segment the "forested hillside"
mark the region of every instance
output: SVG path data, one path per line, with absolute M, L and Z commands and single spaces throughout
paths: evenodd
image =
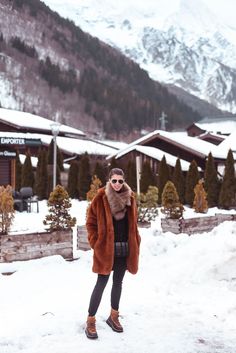
M 163 111 L 168 115 L 168 130 L 182 128 L 201 118 L 199 114 L 170 94 L 164 86 L 150 79 L 146 71 L 142 70 L 138 65 L 124 56 L 120 52 L 85 33 L 72 22 L 59 16 L 39 0 L 0 0 L 0 99 L 1 107 L 12 108 L 32 112 L 52 119 L 56 117 L 62 122 L 66 123 L 90 133 L 96 130 L 105 132 L 106 136 L 113 137 L 125 136 L 136 130 L 147 129 L 152 129 L 160 127 L 159 117 Z

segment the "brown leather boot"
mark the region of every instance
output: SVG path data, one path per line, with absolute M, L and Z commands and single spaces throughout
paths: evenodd
M 96 321 L 95 316 L 88 316 L 87 321 L 87 326 L 85 330 L 86 336 L 90 339 L 94 339 L 98 338 L 97 332 L 96 329 Z
M 119 321 L 119 312 L 113 309 L 111 309 L 111 312 L 109 317 L 106 321 L 107 324 L 111 327 L 113 331 L 118 332 L 123 332 L 123 328 Z

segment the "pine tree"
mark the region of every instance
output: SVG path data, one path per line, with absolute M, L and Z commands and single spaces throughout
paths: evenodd
M 27 152 L 26 156 L 22 169 L 22 187 L 34 187 L 34 177 L 33 168 L 32 166 L 30 154 Z
M 21 187 L 22 183 L 22 165 L 20 160 L 18 151 L 17 150 L 15 165 L 15 190 L 19 191 Z
M 100 185 L 103 186 L 106 184 L 106 167 L 104 166 L 105 165 L 99 162 L 96 162 L 95 169 L 94 167 L 93 175 L 96 175 L 100 180 L 102 184 Z
M 177 219 L 181 218 L 183 214 L 184 208 L 180 201 L 179 202 L 179 197 L 175 187 L 173 183 L 170 181 L 168 181 L 165 186 L 163 190 L 162 197 L 162 205 L 161 212 L 165 214 L 166 218 Z
M 194 189 L 200 177 L 199 176 L 198 168 L 197 164 L 194 159 L 190 164 L 189 169 L 187 173 L 186 179 L 185 198 L 186 203 L 192 207 L 194 198 Z
M 98 190 L 102 185 L 101 181 L 95 174 L 92 178 L 92 183 L 90 184 L 90 188 L 88 192 L 87 193 L 86 197 L 88 202 L 91 202 L 92 200 L 96 195 Z
M 56 147 L 57 160 L 57 164 L 58 166 L 60 171 L 64 171 L 63 161 L 63 157 L 60 149 L 57 145 Z M 54 140 L 52 139 L 49 146 L 48 151 L 48 164 L 53 165 L 53 161 L 54 145 Z
M 59 147 L 57 145 L 57 164 L 59 168 L 60 171 L 64 171 L 63 158 L 62 152 L 61 151 Z
M 181 167 L 180 159 L 178 158 L 177 158 L 173 174 L 173 180 L 172 180 L 176 188 L 177 194 L 178 192 L 180 202 L 183 204 L 185 203 L 185 180 Z
M 235 206 L 236 202 L 235 198 L 236 188 L 235 171 L 234 164 L 234 160 L 232 150 L 230 149 L 228 153 L 225 165 L 225 169 L 222 183 L 219 198 L 219 206 L 225 209 L 228 209 Z
M 126 174 L 125 172 L 126 177 L 126 179 L 125 177 L 127 183 L 131 188 L 134 191 L 136 191 L 137 187 L 136 174 L 136 165 L 134 161 L 129 160 L 129 161 L 126 168 Z
M 170 172 L 168 164 L 167 166 L 165 155 L 163 155 L 162 159 L 159 166 L 158 173 L 158 179 L 159 197 L 159 201 L 160 205 L 162 201 L 162 193 L 166 184 L 170 179 Z
M 78 185 L 79 193 L 79 197 L 84 200 L 86 199 L 86 195 L 90 187 L 90 182 L 91 178 L 90 171 L 90 166 L 89 157 L 87 153 L 85 153 L 82 157 L 79 164 L 79 180 Z
M 50 196 L 48 200 L 49 214 L 47 214 L 44 221 L 43 220 L 44 225 L 48 226 L 47 230 L 51 231 L 72 229 L 71 228 L 76 224 L 76 219 L 74 216 L 73 219 L 69 213 L 69 209 L 71 208 L 71 203 L 67 192 L 61 185 L 57 185 L 54 190 L 50 194 Z
M 48 194 L 52 191 L 53 187 L 53 160 L 54 144 L 54 140 L 52 139 L 49 146 L 47 156 L 47 163 L 49 167 L 48 176 Z M 56 185 L 61 183 L 60 175 L 60 171 L 63 171 L 63 164 L 62 155 L 58 147 L 56 147 L 57 155 L 56 177 Z
M 42 200 L 47 198 L 48 192 L 48 178 L 47 159 L 47 152 L 45 149 L 41 149 L 38 155 L 38 162 L 36 171 L 35 190 L 35 191 L 38 196 L 39 200 Z
M 200 179 L 194 189 L 194 195 L 193 207 L 196 213 L 206 213 L 208 209 L 207 195 L 204 188 L 203 184 L 203 180 Z
M 35 192 L 37 196 L 39 193 L 40 176 L 40 169 L 42 161 L 42 149 L 40 148 L 38 152 L 38 160 L 36 168 L 35 179 Z
M 54 143 L 54 139 L 51 139 L 51 141 L 48 148 L 48 163 L 49 165 L 53 165 L 53 159 Z
M 109 171 L 110 170 L 114 168 L 119 168 L 120 167 L 118 162 L 117 159 L 116 160 L 114 156 L 111 160 L 109 167 Z
M 70 165 L 68 179 L 68 188 L 67 186 L 69 196 L 72 198 L 78 198 L 79 196 L 78 186 L 79 174 L 79 162 L 75 160 L 76 161 L 72 161 Z
M 142 169 L 140 183 L 140 188 L 141 192 L 146 193 L 148 189 L 149 186 L 155 186 L 156 184 L 156 182 L 154 174 L 150 166 L 150 162 L 149 161 L 145 161 L 142 166 Z
M 212 156 L 211 152 L 210 152 L 207 159 L 204 176 L 204 183 L 207 194 L 208 207 L 212 207 L 217 206 L 219 197 L 219 181 L 217 175 L 217 173 L 213 156 Z

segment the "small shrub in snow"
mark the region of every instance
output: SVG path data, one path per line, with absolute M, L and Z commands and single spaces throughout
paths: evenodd
M 195 211 L 195 212 L 202 213 L 206 213 L 208 210 L 207 194 L 206 193 L 203 186 L 203 180 L 199 180 L 197 185 L 195 186 L 194 190 L 195 198 L 194 196 L 193 207 Z
M 166 218 L 177 219 L 182 218 L 184 208 L 182 204 L 180 203 L 178 194 L 174 185 L 171 181 L 168 181 L 165 186 L 162 195 L 162 205 L 161 212 L 165 214 Z
M 92 178 L 92 182 L 90 186 L 90 190 L 88 191 L 86 195 L 88 203 L 89 202 L 93 201 L 92 200 L 96 195 L 98 190 L 101 186 L 102 184 L 101 180 L 96 176 L 98 175 L 94 175 Z
M 49 214 L 45 216 L 44 225 L 48 226 L 47 230 L 51 231 L 72 229 L 71 228 L 75 225 L 76 221 L 75 217 L 72 218 L 69 213 L 69 210 L 72 206 L 67 192 L 61 185 L 57 185 L 53 191 L 51 192 L 48 200 Z
M 88 203 L 88 205 L 86 211 L 86 217 L 87 219 L 88 210 L 91 203 L 91 202 L 96 195 L 98 191 L 98 190 L 102 185 L 102 183 L 100 179 L 95 175 L 92 178 L 92 182 L 90 186 L 90 190 L 87 192 L 86 196 Z
M 141 193 L 138 199 L 138 222 L 142 222 L 140 223 L 154 221 L 158 215 L 158 211 L 157 207 L 158 203 L 158 188 L 154 186 L 149 186 L 147 192 L 145 193 Z

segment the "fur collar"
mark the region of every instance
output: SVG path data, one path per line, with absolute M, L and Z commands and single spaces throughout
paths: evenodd
M 105 193 L 107 197 L 113 217 L 117 220 L 124 218 L 126 211 L 127 206 L 131 206 L 131 190 L 128 184 L 124 183 L 122 188 L 120 192 L 116 192 L 112 187 L 108 181 L 105 188 Z

